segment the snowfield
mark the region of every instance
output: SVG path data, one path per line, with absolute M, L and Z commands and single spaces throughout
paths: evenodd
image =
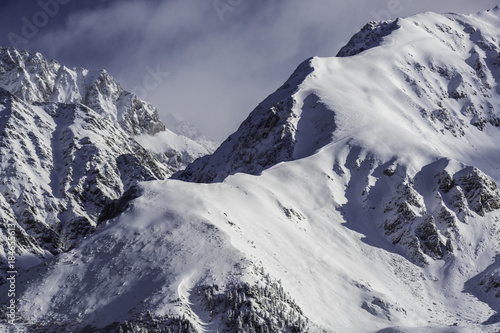
M 92 331 L 261 332 L 498 332 L 500 328 L 500 191 L 496 185 L 500 180 L 500 45 L 500 8 L 470 16 L 428 13 L 390 22 L 370 23 L 333 58 L 312 58 L 302 63 L 288 81 L 259 105 L 242 124 L 213 154 L 200 158 L 171 179 L 142 182 L 131 188 L 128 199 L 117 202 L 120 209 L 75 247 L 19 274 L 20 313 L 24 327 L 49 331 Z M 188 149 L 182 140 L 159 144 L 148 135 L 135 138 L 147 150 Z M 0 286 L 0 294 L 5 293 L 6 284 Z
M 486 332 L 498 330 L 499 325 L 481 325 L 495 315 L 498 301 L 490 306 L 474 297 L 481 294 L 477 283 L 464 291 L 464 285 L 491 265 L 498 250 L 498 213 L 490 213 L 484 218 L 473 216 L 468 223 L 459 225 L 460 240 L 455 243 L 457 254 L 436 261 L 425 267 L 418 267 L 402 257 L 390 243 L 383 241 L 367 215 L 353 222 L 346 222 L 344 216 L 360 214 L 355 211 L 340 211 L 347 203 L 342 179 L 332 171 L 333 157 L 340 145 L 331 145 L 308 159 L 280 164 L 258 176 L 238 174 L 219 184 L 192 184 L 171 180 L 141 184 L 141 195 L 127 212 L 108 222 L 95 234 L 82 242 L 79 248 L 23 275 L 23 312 L 33 321 L 55 323 L 68 317 L 100 328 L 125 319 L 141 311 L 151 310 L 156 317 L 185 315 L 202 331 L 215 331 L 221 324 L 216 316 L 212 321 L 204 300 L 197 299 L 196 286 L 218 285 L 221 290 L 239 281 L 253 283 L 260 278 L 260 266 L 272 276 L 277 277 L 311 322 L 330 331 L 374 332 L 388 327 L 413 328 L 415 332 L 458 331 L 454 323 L 465 332 Z

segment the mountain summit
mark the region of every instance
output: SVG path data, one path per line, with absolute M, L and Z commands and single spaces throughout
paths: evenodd
M 499 8 L 490 11 L 472 16 L 450 14 L 442 15 L 430 13 L 390 22 L 370 22 L 344 46 L 334 58 L 311 58 L 302 63 L 286 83 L 257 107 L 234 134 L 227 139 L 213 155 L 206 156 L 179 173 L 176 178 L 198 182 L 220 181 L 229 175 L 238 172 L 256 174 L 277 163 L 307 156 L 333 141 L 353 139 L 359 145 L 384 155 L 397 155 L 400 160 L 417 158 L 407 146 L 425 150 L 424 155 L 455 157 L 467 163 L 475 161 L 471 150 L 456 156 L 455 140 L 468 141 L 481 136 L 487 137 L 485 142 L 479 138 L 480 145 L 493 144 L 489 135 L 484 135 L 486 126 L 500 127 L 500 114 L 498 110 L 497 86 L 500 67 L 497 21 Z
M 114 200 L 118 199 L 139 181 L 164 179 L 196 158 L 208 153 L 208 149 L 188 138 L 177 135 L 166 129 L 154 107 L 126 91 L 104 70 L 69 69 L 54 61 L 47 61 L 41 54 L 0 48 L 0 186 L 0 211 L 3 227 L 14 224 L 18 241 L 17 255 L 22 255 L 18 263 L 25 268 L 37 260 L 24 258 L 39 258 L 66 250 L 76 245 L 80 239 L 94 230 L 104 209 Z
M 425 265 L 429 258 L 440 259 L 451 250 L 453 242 L 449 227 L 455 219 L 465 223 L 471 211 L 481 214 L 500 208 L 500 197 L 494 181 L 499 179 L 497 146 L 500 122 L 499 80 L 500 74 L 500 54 L 498 26 L 499 8 L 472 16 L 427 14 L 389 22 L 369 23 L 333 58 L 312 58 L 303 63 L 285 84 L 255 109 L 236 132 L 228 138 L 214 154 L 203 157 L 176 174 L 174 178 L 196 182 L 221 181 L 230 175 L 240 172 L 258 175 L 265 169 L 282 162 L 304 158 L 325 150 L 334 150 L 335 162 L 333 169 L 347 184 L 346 195 L 353 196 L 344 207 L 346 212 L 356 212 L 348 220 L 356 230 L 366 232 L 358 221 L 371 220 L 377 224 L 391 243 L 400 245 L 403 251 L 412 261 Z M 438 201 L 425 198 L 422 192 L 440 189 Z M 473 180 L 468 186 L 458 185 Z M 442 182 L 449 182 L 448 187 L 442 187 Z M 361 214 L 366 209 L 369 215 Z
M 489 332 L 500 330 L 500 242 L 499 142 L 500 138 L 500 8 L 472 15 L 428 13 L 394 21 L 369 23 L 333 58 L 311 58 L 302 63 L 283 86 L 264 100 L 214 153 L 200 158 L 167 180 L 141 182 L 113 205 L 114 214 L 107 215 L 95 232 L 69 250 L 22 274 L 20 282 L 20 314 L 26 321 L 23 325 L 53 331 L 74 331 L 279 332 Z

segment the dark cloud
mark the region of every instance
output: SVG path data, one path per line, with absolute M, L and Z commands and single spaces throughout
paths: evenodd
M 339 48 L 368 21 L 406 16 L 425 11 L 470 13 L 494 7 L 498 1 L 440 0 L 367 0 L 347 1 L 325 0 L 166 0 L 131 1 L 23 0 L 13 1 L 7 0 L 0 5 L 0 45 L 9 47 L 14 35 L 22 41 L 17 47 L 40 52 L 49 58 L 54 58 L 66 65 L 90 68 L 105 68 L 121 81 L 125 88 L 137 92 L 157 106 L 162 113 L 172 113 L 190 121 L 210 136 L 221 140 L 231 132 L 261 100 L 274 91 L 290 74 L 301 61 L 313 55 L 334 56 Z M 23 33 L 27 21 L 35 26 L 37 32 L 27 37 Z M 57 13 L 44 18 L 48 4 L 58 4 Z M 150 80 L 152 75 L 156 80 L 154 84 L 145 89 L 144 80 Z

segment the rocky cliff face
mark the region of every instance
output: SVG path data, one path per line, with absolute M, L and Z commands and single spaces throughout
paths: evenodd
M 297 131 L 299 115 L 296 110 L 296 102 L 293 95 L 297 92 L 299 86 L 313 69 L 309 59 L 300 65 L 283 86 L 261 103 L 240 126 L 238 130 L 226 139 L 213 155 L 203 157 L 179 172 L 172 177 L 177 179 L 198 182 L 216 182 L 221 181 L 229 175 L 239 172 L 258 174 L 263 170 L 280 162 L 289 161 L 297 157 L 295 150 L 297 139 L 295 134 Z M 309 98 L 309 104 L 319 104 L 323 113 L 328 113 L 316 98 Z M 329 138 L 333 125 L 333 119 L 330 128 L 325 128 L 324 133 Z
M 20 99 L 31 104 L 35 102 L 49 102 L 69 104 L 82 104 L 90 108 L 102 116 L 118 123 L 129 135 L 146 134 L 152 135 L 165 130 L 165 126 L 161 121 L 155 107 L 123 89 L 117 81 L 105 70 L 88 70 L 81 68 L 70 69 L 53 60 L 48 62 L 41 54 L 24 51 L 20 52 L 8 48 L 0 50 L 0 86 L 7 90 Z
M 11 49 L 0 49 L 0 204 L 3 224 L 14 224 L 18 236 L 17 251 L 21 258 L 30 256 L 41 257 L 59 253 L 75 246 L 81 238 L 93 232 L 103 209 L 139 181 L 164 179 L 210 150 L 188 138 L 171 133 L 160 120 L 156 108 L 123 89 L 106 71 L 91 71 L 80 68 L 70 70 L 54 61 L 48 61 L 38 53 L 21 52 Z M 157 150 L 146 148 L 136 140 L 140 138 L 161 145 Z M 20 259 L 21 266 L 29 264 Z M 2 240 L 7 236 L 5 227 Z
M 424 167 L 413 179 L 404 179 L 397 188 L 391 199 L 383 207 L 384 218 L 380 219 L 380 226 L 391 243 L 400 245 L 411 260 L 420 265 L 428 265 L 430 258 L 435 260 L 453 256 L 456 250 L 455 245 L 460 237 L 460 224 L 468 222 L 473 213 L 484 216 L 488 213 L 500 208 L 500 193 L 493 179 L 474 167 L 465 167 L 446 160 L 441 160 Z
M 111 201 L 118 198 L 131 186 L 139 181 L 165 178 L 170 174 L 167 166 L 160 164 L 151 153 L 134 141 L 120 126 L 86 106 L 81 104 L 68 104 L 48 102 L 28 104 L 2 88 L 1 92 L 0 157 L 2 168 L 0 184 L 0 192 L 10 217 L 8 222 L 15 224 L 22 234 L 30 235 L 19 249 L 19 254 L 26 252 L 42 255 L 49 253 L 56 254 L 73 246 L 81 237 L 89 234 L 95 229 L 98 216 L 103 208 Z

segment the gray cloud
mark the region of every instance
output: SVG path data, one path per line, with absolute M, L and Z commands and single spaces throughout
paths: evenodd
M 326 0 L 236 0 L 90 1 L 82 2 L 74 0 L 60 6 L 60 12 L 23 46 L 32 51 L 39 51 L 49 58 L 54 58 L 67 65 L 91 68 L 105 68 L 121 81 L 126 89 L 133 90 L 142 87 L 145 79 L 153 69 L 170 75 L 161 75 L 152 89 L 146 90 L 145 98 L 155 104 L 162 113 L 172 113 L 191 122 L 211 137 L 221 140 L 235 130 L 237 126 L 259 102 L 283 83 L 299 63 L 313 55 L 334 56 L 343 43 L 368 21 L 406 16 L 425 11 L 470 13 L 494 7 L 498 1 L 440 0 L 366 0 L 348 1 Z M 13 31 L 21 35 L 23 15 L 30 20 L 41 8 L 34 1 L 6 1 L 0 15 L 0 27 L 5 33 L 0 39 L 2 46 L 10 44 L 6 34 Z

